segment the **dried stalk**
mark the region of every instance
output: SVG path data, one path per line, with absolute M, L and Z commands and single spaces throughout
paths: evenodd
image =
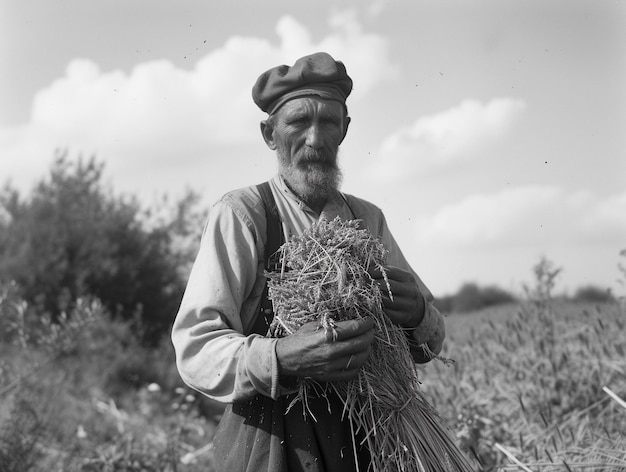
M 383 311 L 380 287 L 369 275 L 368 268 L 375 266 L 385 275 L 384 265 L 387 253 L 382 244 L 365 229 L 358 229 L 358 220 L 342 221 L 337 218 L 329 222 L 322 219 L 298 237 L 292 239 L 281 247 L 282 266 L 288 268 L 279 273 L 269 274 L 269 295 L 273 302 L 275 315 L 270 330 L 270 336 L 279 337 L 290 335 L 306 322 L 318 320 L 321 328 L 332 334 L 336 321 L 372 317 L 375 321 L 376 332 L 371 355 L 354 380 L 330 384 L 344 403 L 343 414 L 347 416 L 354 431 L 362 433 L 371 455 L 371 471 L 376 472 L 400 471 L 443 472 L 474 471 L 466 456 L 459 450 L 438 414 L 420 392 L 417 373 L 404 331 L 390 321 Z M 302 380 L 297 400 L 306 406 L 307 395 L 324 393 L 324 387 L 310 380 Z

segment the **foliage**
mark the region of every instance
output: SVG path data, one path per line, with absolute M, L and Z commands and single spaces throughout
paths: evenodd
M 141 216 L 143 226 L 148 230 L 160 229 L 169 235 L 171 255 L 176 262 L 176 271 L 181 280 L 187 280 L 192 265 L 198 250 L 199 242 L 204 228 L 203 223 L 208 215 L 207 209 L 203 207 L 201 195 L 191 189 L 187 189 L 183 196 L 173 202 L 168 195 L 163 195 L 160 200 L 145 210 Z
M 0 343 L 0 424 L 0 470 L 32 471 L 43 470 L 70 472 L 125 470 L 160 471 L 212 471 L 212 457 L 205 453 L 192 454 L 205 446 L 214 430 L 214 418 L 220 411 L 183 386 L 176 371 L 172 346 L 166 341 L 153 348 L 136 345 L 130 323 L 112 319 L 96 301 L 71 303 L 76 308 L 71 318 L 91 321 L 79 325 L 68 323 L 58 324 L 36 323 L 37 318 L 25 317 L 29 322 L 20 330 L 14 330 L 12 320 L 19 318 L 15 306 L 28 315 L 30 308 L 11 286 L 0 286 L 0 331 L 9 332 L 6 343 Z M 128 360 L 133 360 L 133 372 L 139 372 L 142 363 L 146 373 L 139 379 L 124 379 Z M 64 350 L 52 349 L 55 339 L 65 346 Z
M 533 272 L 535 277 L 534 281 L 535 283 L 533 287 L 527 286 L 524 287 L 528 300 L 537 305 L 539 309 L 549 309 L 549 304 L 552 298 L 552 293 L 555 286 L 558 275 L 562 272 L 562 268 L 555 267 L 554 263 L 544 256 L 542 256 L 537 264 L 533 268 Z
M 196 197 L 191 193 L 170 210 L 168 201 L 154 211 L 142 212 L 136 202 L 115 198 L 102 187 L 101 166 L 93 160 L 70 165 L 61 155 L 48 180 L 40 184 L 27 201 L 8 185 L 0 194 L 0 277 L 19 281 L 0 284 L 0 470 L 65 472 L 125 470 L 184 471 L 214 471 L 210 446 L 221 407 L 183 386 L 176 371 L 173 350 L 167 339 L 155 340 L 151 346 L 136 344 L 138 330 L 154 318 L 143 306 L 144 324 L 131 317 L 141 302 L 142 277 L 153 278 L 143 292 L 164 301 L 163 291 L 176 298 L 177 282 L 167 286 L 159 283 L 186 275 L 198 235 Z M 560 270 L 544 257 L 535 267 L 535 286 L 526 288 L 527 299 L 519 305 L 508 304 L 448 317 L 445 355 L 456 360 L 452 368 L 433 363 L 419 368 L 422 387 L 443 417 L 447 418 L 463 445 L 481 460 L 486 471 L 555 470 L 572 471 L 626 470 L 626 409 L 606 393 L 609 389 L 622 399 L 626 398 L 626 304 L 624 295 L 616 302 L 554 301 L 552 291 Z M 107 279 L 118 289 L 95 293 Z M 148 273 L 149 267 L 156 271 L 168 269 L 169 276 Z M 626 265 L 621 261 L 618 267 L 626 284 Z M 161 262 L 147 261 L 151 257 L 162 257 Z
M 435 300 L 435 305 L 441 312 L 450 313 L 466 313 L 494 306 L 516 302 L 516 297 L 504 290 L 496 286 L 491 286 L 481 287 L 475 283 L 465 283 L 460 288 L 456 294 L 442 297 Z
M 185 279 L 181 274 L 181 267 L 186 269 L 192 256 L 188 245 L 181 247 L 180 240 L 192 234 L 189 219 L 196 215 L 189 212 L 198 201 L 196 196 L 189 194 L 177 204 L 173 215 L 166 219 L 161 208 L 161 218 L 149 220 L 149 212 L 143 212 L 136 200 L 117 197 L 105 188 L 102 181 L 103 165 L 93 159 L 70 162 L 65 153 L 59 153 L 47 177 L 35 187 L 28 199 L 24 199 L 8 185 L 0 195 L 0 205 L 5 215 L 0 224 L 0 279 L 15 281 L 26 301 L 55 318 L 68 310 L 70 301 L 85 295 L 96 296 L 112 314 L 137 321 L 135 328 L 149 341 L 153 341 L 170 327 L 184 288 Z
M 533 470 L 626 470 L 626 412 L 605 393 L 602 387 L 608 387 L 623 398 L 626 394 L 626 313 L 614 302 L 597 305 L 556 301 L 549 298 L 554 278 L 559 273 L 549 261 L 542 259 L 535 269 L 536 285 L 527 292 L 533 296 L 518 307 L 509 307 L 457 317 L 456 324 L 448 323 L 449 329 L 446 355 L 455 359 L 454 369 L 447 369 L 435 364 L 426 367 L 422 377 L 424 387 L 444 416 L 456 422 L 456 429 L 465 446 L 479 458 L 486 470 L 523 470 L 517 466 L 504 466 L 510 459 L 503 450 Z
M 4 471 L 21 472 L 26 472 L 34 469 L 39 457 L 37 450 L 37 446 L 40 442 L 42 434 L 42 426 L 37 415 L 26 401 L 20 400 L 13 406 L 13 410 L 11 415 L 0 431 L 0 470 Z
M 626 290 L 626 248 L 620 251 L 619 255 L 621 258 L 617 265 L 620 276 L 618 277 L 617 281 L 624 290 Z M 618 298 L 623 310 L 626 312 L 626 291 L 621 294 Z
M 616 300 L 615 299 L 609 290 L 605 289 L 592 285 L 587 285 L 577 289 L 573 297 L 573 301 L 586 302 L 594 302 L 598 303 L 609 302 Z

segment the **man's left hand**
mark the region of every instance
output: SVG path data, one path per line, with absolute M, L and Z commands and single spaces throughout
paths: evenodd
M 386 266 L 385 271 L 387 278 L 387 282 L 379 268 L 370 268 L 369 273 L 371 277 L 379 283 L 381 289 L 383 309 L 387 315 L 392 321 L 400 326 L 407 328 L 414 328 L 418 326 L 423 319 L 425 308 L 425 301 L 423 296 L 419 291 L 414 277 L 410 272 L 400 268 L 392 266 Z M 389 289 L 392 291 L 390 296 Z M 388 280 L 389 288 L 387 285 Z

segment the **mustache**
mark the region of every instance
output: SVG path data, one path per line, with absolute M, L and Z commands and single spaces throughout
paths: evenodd
M 307 164 L 311 163 L 320 164 L 326 164 L 336 166 L 336 154 L 334 153 L 323 150 L 306 149 L 302 151 L 298 157 L 298 162 L 302 164 Z

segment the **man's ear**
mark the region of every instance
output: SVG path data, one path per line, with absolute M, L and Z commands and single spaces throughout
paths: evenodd
M 277 147 L 273 137 L 274 128 L 270 120 L 263 120 L 260 124 L 261 133 L 265 142 L 269 149 L 276 150 Z
M 344 121 L 345 121 L 344 125 L 343 136 L 340 142 L 340 144 L 342 143 L 345 138 L 347 134 L 348 128 L 351 121 L 351 118 L 348 116 L 346 116 Z

